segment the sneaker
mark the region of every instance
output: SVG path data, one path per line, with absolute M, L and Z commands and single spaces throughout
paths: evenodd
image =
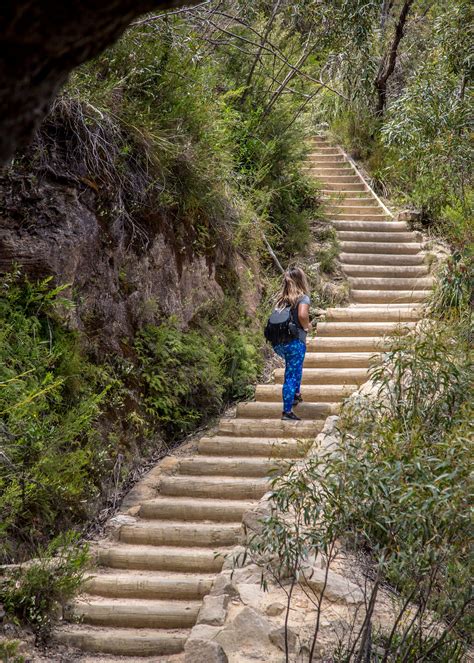
M 291 412 L 286 412 L 284 411 L 283 410 L 281 419 L 283 420 L 290 421 L 299 421 L 301 420 L 295 413 Z
M 299 394 L 295 394 L 293 403 L 293 407 L 297 406 L 298 404 L 303 402 L 303 399 L 301 393 Z

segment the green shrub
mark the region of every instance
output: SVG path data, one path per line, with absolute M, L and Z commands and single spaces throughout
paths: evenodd
M 135 348 L 138 356 L 141 376 L 146 386 L 144 394 L 148 412 L 171 440 L 187 433 L 221 411 L 224 405 L 233 400 L 249 396 L 252 384 L 256 380 L 261 363 L 256 345 L 250 334 L 225 326 L 209 328 L 209 323 L 205 327 L 182 331 L 175 320 L 169 319 L 166 324 L 155 326 L 149 325 L 138 333 L 135 343 Z
M 149 325 L 138 333 L 135 345 L 141 368 L 141 375 L 146 385 L 145 400 L 149 413 L 157 418 L 160 424 L 172 438 L 189 432 L 207 417 L 219 412 L 223 402 L 223 386 L 220 381 L 220 374 L 216 356 L 210 344 L 205 342 L 202 336 L 196 331 L 181 331 L 171 318 L 167 323 L 158 327 Z
M 261 339 L 254 331 L 255 323 L 246 319 L 236 290 L 233 297 L 226 297 L 215 310 L 204 312 L 191 330 L 180 330 L 172 319 L 159 326 L 150 326 L 138 332 L 135 342 L 136 356 L 133 360 L 110 358 L 106 364 L 95 364 L 85 356 L 79 336 L 67 330 L 59 315 L 71 303 L 62 296 L 64 288 L 53 288 L 49 279 L 34 284 L 15 271 L 2 279 L 0 293 L 0 457 L 0 555 L 5 562 L 21 560 L 33 554 L 38 543 L 45 544 L 51 537 L 90 518 L 99 504 L 117 489 L 117 479 L 112 486 L 111 470 L 118 457 L 122 475 L 156 443 L 157 434 L 174 441 L 222 411 L 230 401 L 250 396 L 262 363 L 260 351 Z
M 474 260 L 457 252 L 451 255 L 442 265 L 437 277 L 430 304 L 430 313 L 438 317 L 448 317 L 452 315 L 458 316 L 469 312 L 469 307 L 474 298 Z
M 89 560 L 88 545 L 80 543 L 77 533 L 65 532 L 54 539 L 44 548 L 39 549 L 33 561 L 13 572 L 0 586 L 0 599 L 8 616 L 23 625 L 30 626 L 36 635 L 37 642 L 44 642 L 48 637 L 58 617 L 58 608 L 64 608 L 67 601 L 74 597 L 82 585 L 87 564 Z
M 379 634 L 371 623 L 371 613 L 363 626 L 348 625 L 350 633 L 339 649 L 336 660 L 347 663 L 361 657 L 364 650 L 361 642 L 374 638 L 373 656 L 363 659 L 377 662 L 380 648 L 388 661 L 428 660 L 439 661 L 462 661 L 471 631 L 469 578 L 472 574 L 472 558 L 470 554 L 471 525 L 469 509 L 472 457 L 473 392 L 472 387 L 472 352 L 469 341 L 469 319 L 462 316 L 449 324 L 435 325 L 431 322 L 415 335 L 397 337 L 381 365 L 374 367 L 371 376 L 380 394 L 371 399 L 360 398 L 345 405 L 338 425 L 340 434 L 338 445 L 308 459 L 272 481 L 272 493 L 275 511 L 263 520 L 262 531 L 252 537 L 246 552 L 268 572 L 293 586 L 309 557 L 322 556 L 328 569 L 342 541 L 347 552 L 359 560 L 368 581 L 365 588 L 367 606 L 372 605 L 384 584 L 394 587 L 392 628 Z M 321 597 L 315 596 L 316 609 L 321 610 Z M 291 610 L 291 588 L 288 603 Z
M 25 663 L 25 657 L 16 654 L 20 644 L 20 640 L 8 640 L 6 641 L 0 641 L 0 660 L 4 663 Z
M 100 413 L 105 394 L 103 372 L 83 357 L 77 336 L 69 331 L 58 321 L 57 308 L 66 304 L 61 297 L 61 288 L 51 288 L 49 279 L 34 284 L 13 273 L 3 278 L 0 294 L 0 413 L 2 417 L 0 439 L 3 461 L 0 465 L 0 556 L 5 559 L 22 554 L 34 542 L 44 540 L 88 515 L 88 501 L 97 497 L 100 473 L 103 466 L 103 458 L 94 425 Z M 20 549 L 16 550 L 12 540 L 17 540 Z

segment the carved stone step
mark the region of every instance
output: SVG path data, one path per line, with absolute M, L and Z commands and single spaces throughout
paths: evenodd
M 169 630 L 118 628 L 101 628 L 85 626 L 67 626 L 56 630 L 54 634 L 54 640 L 62 644 L 80 649 L 86 652 L 99 652 L 106 654 L 121 656 L 165 656 L 177 654 L 183 651 L 185 642 L 189 635 L 189 630 Z
M 374 337 L 344 337 L 322 338 L 316 339 L 310 346 L 310 352 L 307 352 L 304 363 L 304 367 L 308 367 L 317 365 L 319 354 L 324 354 L 333 353 L 333 354 L 353 352 L 380 352 L 386 350 L 390 347 L 390 339 L 382 336 L 376 336 Z
M 409 254 L 393 253 L 363 253 L 358 250 L 358 247 L 351 247 L 351 250 L 345 250 L 338 256 L 344 270 L 346 264 L 355 265 L 401 266 L 406 265 L 424 265 L 424 256 L 420 253 Z
M 343 337 L 384 336 L 401 330 L 398 322 L 383 321 L 379 322 L 365 322 L 361 321 L 355 322 L 339 322 L 325 321 L 317 324 L 317 337 L 308 340 L 308 350 L 314 346 L 317 347 L 323 339 L 319 337 L 333 336 L 331 337 Z M 414 327 L 415 323 L 408 322 L 401 325 L 403 331 L 407 332 Z
M 431 290 L 415 290 L 411 291 L 397 290 L 388 290 L 384 291 L 380 290 L 351 290 L 351 297 L 354 302 L 369 303 L 377 303 L 388 302 L 392 303 L 411 302 L 424 302 L 431 296 Z
M 312 353 L 310 362 L 309 364 L 306 358 L 308 368 L 360 368 L 367 367 L 372 363 L 371 361 L 374 357 L 374 352 L 344 352 L 324 353 L 320 353 Z M 303 373 L 303 380 L 304 378 L 305 370 Z
M 161 496 L 161 497 L 146 501 L 141 504 L 139 513 L 140 517 L 150 520 L 154 519 L 169 520 L 198 521 L 203 520 L 225 522 L 240 522 L 244 513 L 252 507 L 253 502 L 246 500 L 230 500 L 203 498 L 169 497 Z
M 194 625 L 201 605 L 201 601 L 144 600 L 136 599 L 118 599 L 87 597 L 87 599 L 75 601 L 71 606 L 72 616 L 88 624 L 95 625 L 142 628 L 163 628 L 167 629 L 180 628 L 189 628 Z
M 192 475 L 211 476 L 220 475 L 240 477 L 264 477 L 275 471 L 284 469 L 288 467 L 288 463 L 279 459 L 263 458 L 247 458 L 197 455 L 184 458 L 179 462 L 179 473 L 187 475 Z
M 198 444 L 198 449 L 200 453 L 232 455 L 237 456 L 262 456 L 266 458 L 299 458 L 303 456 L 305 452 L 305 447 L 298 439 L 282 438 L 244 437 L 216 435 L 212 437 L 202 437 Z
M 87 594 L 116 598 L 172 599 L 183 599 L 198 600 L 210 592 L 214 578 L 214 574 L 197 574 L 159 573 L 147 571 L 129 571 L 120 573 L 114 572 L 105 572 L 99 573 L 87 579 L 84 587 Z
M 363 368 L 336 368 L 332 369 L 326 368 L 317 369 L 311 368 L 304 368 L 302 384 L 310 385 L 321 385 L 321 389 L 333 385 L 348 385 L 352 386 L 361 384 L 367 380 L 367 369 Z M 275 384 L 282 385 L 284 377 L 284 369 L 276 369 L 274 373 Z
M 389 278 L 394 279 L 421 278 L 428 275 L 428 268 L 424 265 L 387 266 L 377 265 L 352 265 L 344 264 L 344 271 L 347 276 L 359 278 L 365 277 L 370 278 Z
M 421 245 L 416 242 L 406 242 L 402 243 L 375 241 L 341 241 L 340 246 L 343 253 L 351 253 L 355 254 L 366 253 L 371 255 L 376 254 L 394 254 L 408 255 L 420 253 Z
M 228 552 L 227 548 L 221 550 L 222 555 L 216 557 L 214 550 L 207 548 L 188 548 L 164 546 L 157 547 L 148 545 L 136 545 L 119 544 L 115 545 L 102 545 L 97 552 L 98 563 L 109 568 L 180 572 L 215 573 L 221 572 L 224 556 Z
M 241 418 L 237 419 L 221 419 L 219 423 L 219 434 L 231 435 L 246 437 L 262 437 L 295 438 L 300 439 L 313 438 L 319 433 L 322 428 L 323 423 L 321 420 L 293 422 L 270 419 L 245 419 Z
M 325 384 L 320 386 L 311 385 L 307 385 L 304 390 L 304 399 L 305 403 L 318 402 L 326 401 L 331 402 L 341 401 L 348 397 L 351 393 L 357 389 L 357 385 L 353 384 L 345 385 L 329 385 Z M 260 385 L 257 387 L 256 398 L 260 401 L 277 402 L 281 403 L 282 397 L 282 390 L 281 385 Z
M 427 290 L 433 287 L 434 281 L 431 277 L 421 278 L 385 278 L 349 277 L 349 285 L 356 290 L 366 289 L 371 290 L 379 289 L 384 290 Z
M 325 317 L 326 321 L 342 322 L 377 322 L 388 321 L 395 322 L 418 321 L 422 316 L 422 309 L 411 306 L 407 306 L 391 307 L 387 306 L 383 307 L 375 305 L 371 306 L 352 306 L 344 308 L 333 308 L 327 309 Z M 413 270 L 418 268 L 409 268 Z
M 282 412 L 282 403 L 250 402 L 248 403 L 240 403 L 237 408 L 237 417 L 241 416 L 248 418 L 264 419 L 271 418 L 280 419 Z M 338 412 L 338 405 L 334 403 L 304 403 L 299 406 L 298 412 L 300 417 L 306 420 L 324 420 L 328 415 Z
M 196 546 L 201 547 L 213 547 L 231 546 L 237 544 L 240 530 L 240 524 L 224 523 L 213 524 L 172 521 L 155 521 L 139 520 L 134 524 L 121 526 L 119 537 L 119 541 L 130 544 L 160 546 L 164 545 L 190 547 Z
M 206 497 L 242 500 L 252 500 L 261 498 L 268 488 L 268 483 L 266 478 L 239 478 L 219 476 L 217 477 L 211 477 L 169 476 L 162 479 L 160 485 L 160 490 L 161 494 L 169 496 L 181 496 L 201 498 Z

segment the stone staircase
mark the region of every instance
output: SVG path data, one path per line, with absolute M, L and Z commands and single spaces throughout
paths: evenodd
M 86 594 L 76 600 L 70 610 L 79 623 L 67 624 L 56 632 L 56 640 L 95 654 L 86 660 L 107 660 L 111 657 L 146 657 L 152 660 L 182 652 L 189 631 L 198 618 L 201 602 L 223 564 L 223 556 L 238 543 L 242 516 L 268 491 L 270 470 L 283 471 L 289 461 L 301 457 L 322 426 L 327 416 L 338 411 L 340 402 L 365 381 L 372 355 L 388 347 L 386 336 L 399 328 L 409 332 L 421 315 L 419 304 L 425 300 L 432 284 L 418 242 L 403 222 L 395 222 L 343 152 L 320 136 L 314 137 L 307 167 L 322 184 L 328 218 L 336 228 L 341 248 L 340 258 L 351 287 L 351 306 L 327 310 L 324 322 L 318 324 L 316 338 L 309 338 L 303 376 L 303 403 L 297 407 L 301 422 L 281 422 L 281 388 L 283 369 L 275 370 L 275 384 L 257 385 L 255 401 L 239 404 L 234 418 L 221 418 L 216 435 L 201 437 L 196 454 L 178 457 L 174 473 L 161 475 L 158 498 L 141 501 L 134 521 L 121 526 L 116 541 L 103 541 L 97 549 L 98 572 L 87 581 Z

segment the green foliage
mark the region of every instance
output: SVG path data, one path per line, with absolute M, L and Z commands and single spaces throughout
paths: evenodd
M 325 225 L 315 230 L 315 238 L 322 243 L 320 247 L 318 247 L 316 254 L 320 269 L 323 273 L 332 274 L 335 272 L 340 248 L 337 238 L 337 234 L 335 230 L 331 225 L 326 223 Z
M 470 323 L 465 315 L 446 325 L 429 324 L 415 336 L 398 336 L 380 366 L 373 367 L 371 377 L 380 394 L 372 399 L 358 399 L 344 407 L 339 425 L 340 439 L 337 447 L 311 457 L 285 474 L 273 480 L 273 501 L 276 508 L 263 522 L 262 531 L 251 539 L 247 552 L 267 571 L 281 579 L 295 581 L 309 556 L 321 555 L 330 566 L 340 541 L 344 541 L 346 549 L 365 561 L 367 575 L 372 579 L 367 588 L 367 604 L 381 589 L 382 583 L 388 583 L 399 591 L 391 636 L 386 631 L 377 642 L 390 660 L 401 661 L 427 656 L 427 660 L 448 660 L 442 656 L 452 652 L 454 661 L 461 660 L 470 634 L 469 579 L 471 574 L 469 497 L 472 456 L 472 352 L 469 341 Z M 353 661 L 360 632 L 356 630 L 340 650 L 338 661 Z M 438 629 L 426 629 L 434 621 Z M 416 620 L 409 617 L 415 610 Z
M 82 584 L 89 557 L 88 546 L 79 542 L 78 536 L 71 532 L 65 532 L 52 540 L 45 548 L 40 548 L 34 561 L 14 571 L 0 586 L 0 599 L 8 616 L 23 625 L 30 626 L 35 633 L 38 642 L 43 642 L 47 639 L 56 620 L 58 607 L 64 608 L 67 601 L 76 595 Z
M 464 257 L 460 253 L 456 252 L 447 259 L 442 266 L 437 276 L 435 287 L 430 304 L 430 313 L 438 317 L 449 317 L 450 315 L 461 316 L 469 311 L 469 306 L 473 300 L 474 288 L 474 266 L 472 258 Z
M 202 323 L 197 329 L 181 330 L 174 319 L 170 319 L 160 326 L 147 326 L 138 333 L 135 343 L 142 378 L 146 386 L 145 401 L 149 414 L 157 418 L 169 438 L 174 439 L 189 432 L 213 416 L 217 415 L 229 401 L 249 396 L 249 385 L 255 382 L 261 365 L 261 359 L 258 349 L 258 342 L 254 335 L 223 324 L 212 324 L 212 334 L 209 323 Z M 218 314 L 225 320 L 225 311 Z
M 103 373 L 83 357 L 77 337 L 58 321 L 58 307 L 64 307 L 65 301 L 60 295 L 63 288 L 51 288 L 49 279 L 34 284 L 21 278 L 20 273 L 13 273 L 3 278 L 0 296 L 0 411 L 2 418 L 0 433 L 2 462 L 0 466 L 0 526 L 1 556 L 5 558 L 18 552 L 11 548 L 11 536 L 27 549 L 34 541 L 46 541 L 47 537 L 60 531 L 69 523 L 87 516 L 87 500 L 98 496 L 97 482 L 104 464 L 94 428 L 105 394 Z
M 221 241 L 239 243 L 244 250 L 262 251 L 260 228 L 264 227 L 286 257 L 305 248 L 309 238 L 308 218 L 316 206 L 316 190 L 300 170 L 304 144 L 304 126 L 295 119 L 299 99 L 275 98 L 267 76 L 262 76 L 259 67 L 249 86 L 245 89 L 251 58 L 232 44 L 256 37 L 251 29 L 239 27 L 229 49 L 220 49 L 211 57 L 202 56 L 202 25 L 194 26 L 190 15 L 131 29 L 109 50 L 74 73 L 66 92 L 80 103 L 89 124 L 105 125 L 112 120 L 117 127 L 110 142 L 117 147 L 110 174 L 115 171 L 113 181 L 124 180 L 122 171 L 130 173 L 125 178 L 134 190 L 122 197 L 128 212 L 146 233 L 158 208 L 165 218 L 172 218 L 177 241 L 187 250 L 210 255 Z M 296 48 L 301 38 L 279 22 L 275 26 L 274 38 L 281 41 L 282 49 Z M 265 20 L 265 12 L 251 17 L 257 24 Z M 257 229 L 249 233 L 248 218 Z M 140 177 L 133 176 L 133 170 L 139 170 Z
M 432 218 L 439 218 L 443 208 L 458 201 L 464 206 L 464 216 L 469 214 L 466 197 L 466 188 L 470 186 L 469 175 L 472 153 L 467 134 L 469 130 L 469 104 L 467 99 L 459 93 L 460 78 L 448 69 L 446 61 L 437 57 L 435 61 L 429 61 L 416 72 L 402 94 L 390 105 L 386 121 L 382 129 L 382 137 L 386 144 L 392 147 L 396 160 L 390 167 L 395 176 L 398 188 L 410 191 L 413 202 Z
M 381 365 L 373 369 L 372 378 L 380 388 L 381 400 L 347 409 L 343 423 L 344 439 L 338 471 L 345 467 L 342 484 L 348 495 L 357 496 L 357 501 L 345 503 L 346 517 L 356 545 L 367 546 L 383 568 L 384 576 L 407 596 L 438 613 L 442 619 L 459 621 L 458 627 L 468 626 L 462 608 L 466 600 L 466 579 L 469 573 L 468 537 L 470 528 L 467 502 L 469 493 L 469 470 L 473 454 L 469 440 L 472 433 L 472 355 L 467 334 L 470 322 L 463 319 L 448 326 L 427 325 L 423 332 L 414 337 L 399 337 Z
M 53 288 L 49 278 L 34 284 L 16 271 L 2 278 L 0 294 L 0 465 L 0 528 L 1 558 L 6 561 L 17 560 L 32 555 L 38 543 L 45 544 L 51 537 L 90 518 L 100 502 L 106 498 L 113 466 L 119 457 L 121 471 L 125 474 L 133 462 L 132 455 L 144 455 L 152 438 L 156 446 L 156 434 L 175 440 L 215 415 L 230 401 L 249 396 L 262 364 L 260 336 L 255 333 L 255 322 L 246 318 L 235 284 L 233 296 L 227 296 L 215 310 L 204 311 L 192 329 L 182 330 L 172 318 L 159 326 L 149 326 L 139 331 L 135 340 L 136 356 L 131 360 L 111 358 L 104 364 L 93 363 L 83 352 L 79 336 L 66 328 L 60 317 L 72 304 L 62 296 L 65 287 Z
M 424 224 L 431 227 L 461 250 L 472 244 L 472 146 L 469 133 L 471 124 L 470 109 L 472 77 L 472 57 L 469 26 L 472 22 L 472 5 L 465 0 L 434 3 L 428 7 L 421 3 L 412 4 L 403 37 L 398 46 L 394 70 L 387 85 L 386 108 L 376 113 L 376 76 L 385 68 L 393 40 L 401 6 L 396 3 L 382 3 L 380 11 L 371 15 L 362 45 L 356 46 L 349 42 L 338 46 L 337 66 L 333 70 L 332 83 L 345 97 L 336 96 L 327 92 L 319 97 L 315 108 L 316 117 L 330 123 L 332 131 L 355 157 L 363 160 L 375 187 L 381 194 L 393 196 L 398 203 L 415 205 L 421 212 Z
M 251 96 L 245 109 L 239 114 L 239 122 L 235 125 L 234 134 L 238 147 L 236 166 L 241 175 L 241 185 L 249 194 L 256 210 L 267 222 L 270 237 L 274 238 L 276 248 L 287 258 L 303 252 L 308 244 L 310 236 L 309 222 L 318 206 L 318 190 L 314 181 L 303 175 L 299 167 L 305 151 L 304 138 L 301 125 L 291 125 L 291 117 L 287 109 L 282 109 L 280 112 L 262 117 L 262 108 L 250 105 Z M 257 96 L 258 90 L 252 93 Z
M 139 332 L 135 344 L 141 367 L 142 375 L 147 386 L 145 398 L 149 413 L 156 415 L 170 436 L 176 436 L 188 432 L 200 423 L 206 415 L 217 414 L 222 406 L 223 388 L 219 381 L 220 375 L 216 358 L 208 344 L 203 343 L 202 337 L 196 331 L 182 332 L 171 319 L 166 325 L 157 326 L 148 326 Z
M 25 659 L 23 656 L 16 654 L 20 644 L 20 640 L 9 640 L 5 641 L 0 641 L 0 660 L 4 663 L 24 663 Z

